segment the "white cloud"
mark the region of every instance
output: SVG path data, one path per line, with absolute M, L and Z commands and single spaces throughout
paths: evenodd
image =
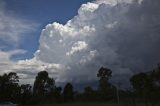
M 12 55 L 18 54 L 22 54 L 26 52 L 27 51 L 21 50 L 16 50 L 7 52 L 0 51 L 0 74 L 8 73 L 9 72 L 13 71 L 13 67 L 15 66 L 15 62 L 11 61 L 10 59 Z
M 14 49 L 16 50 L 8 51 L 9 56 L 10 55 L 23 54 L 24 54 L 28 51 L 20 49 Z
M 160 21 L 157 17 L 157 13 L 154 12 L 160 7 L 154 7 L 148 12 L 144 6 L 152 7 L 152 5 L 147 2 L 151 0 L 148 0 L 143 2 L 134 0 L 118 0 L 119 5 L 117 5 L 117 0 L 98 0 L 91 3 L 83 4 L 78 11 L 78 15 L 69 21 L 64 25 L 55 22 L 52 24 L 47 25 L 45 29 L 43 29 L 40 39 L 39 52 L 35 54 L 35 57 L 42 61 L 49 63 L 54 63 L 63 65 L 66 67 L 71 67 L 65 71 L 64 70 L 63 77 L 59 74 L 58 79 L 62 81 L 71 78 L 75 80 L 84 81 L 88 79 L 95 79 L 97 71 L 102 65 L 110 67 L 113 71 L 114 76 L 122 76 L 122 74 L 128 76 L 133 74 L 135 70 L 143 70 L 148 69 L 158 62 L 157 58 L 158 54 L 155 55 L 155 50 L 159 53 L 157 44 L 159 42 L 153 42 L 153 39 L 160 39 L 158 36 L 158 32 L 150 32 L 147 26 L 150 24 L 154 24 L 151 20 L 154 18 L 155 23 Z M 153 36 L 156 38 L 151 39 L 149 37 Z M 153 13 L 153 17 L 149 16 Z M 151 58 L 154 54 L 154 59 Z M 154 2 L 159 3 L 158 0 Z M 155 47 L 154 49 L 151 47 Z
M 95 3 L 100 4 L 108 4 L 112 6 L 115 6 L 116 4 L 123 3 L 131 3 L 135 0 L 96 0 Z M 143 0 L 140 0 L 141 1 Z M 139 1 L 139 0 L 138 0 L 138 1 Z
M 35 54 L 35 58 L 28 60 L 21 60 L 15 63 L 11 69 L 15 69 L 22 76 L 28 79 L 33 79 L 34 75 L 39 71 L 46 69 L 55 77 L 57 82 L 66 82 L 70 81 L 81 82 L 85 81 L 95 80 L 97 71 L 101 66 L 107 66 L 113 70 L 113 77 L 118 80 L 123 80 L 133 74 L 141 70 L 147 70 L 151 68 L 160 61 L 159 57 L 160 51 L 159 47 L 160 43 L 159 41 L 160 39 L 159 33 L 160 27 L 160 16 L 159 7 L 160 1 L 158 0 L 150 1 L 152 0 L 146 0 L 140 3 L 136 2 L 132 2 L 128 0 L 121 1 L 118 5 L 114 4 L 112 0 L 98 0 L 91 3 L 83 4 L 81 8 L 78 11 L 78 15 L 71 19 L 64 25 L 55 22 L 52 24 L 48 24 L 41 34 L 39 42 L 40 43 L 39 48 Z M 3 60 L 8 60 L 8 55 L 2 54 L 7 56 Z
M 53 64 L 45 63 L 41 61 L 36 59 L 37 58 L 33 58 L 28 60 L 20 60 L 16 62 L 17 61 L 13 61 L 10 59 L 12 56 L 12 55 L 24 53 L 23 51 L 25 50 L 13 50 L 15 51 L 6 52 L 0 51 L 0 75 L 5 74 L 3 73 L 16 72 L 20 77 L 21 84 L 22 83 L 28 83 L 32 84 L 34 80 L 35 75 L 40 71 L 44 71 L 44 70 L 48 71 L 51 76 L 52 74 L 52 77 L 56 78 L 57 76 L 57 74 L 61 73 L 61 75 L 63 74 L 63 70 L 68 68 L 59 64 Z
M 88 43 L 87 45 L 86 42 L 82 41 L 77 41 L 79 42 L 74 43 L 71 49 L 71 51 L 66 53 L 67 56 L 73 55 L 74 53 L 79 52 L 88 48 L 87 47 Z

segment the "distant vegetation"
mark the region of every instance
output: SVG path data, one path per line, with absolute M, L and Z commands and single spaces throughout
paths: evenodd
M 55 80 L 52 78 L 50 78 L 47 71 L 42 71 L 38 73 L 35 79 L 33 87 L 32 86 L 28 84 L 24 84 L 20 85 L 19 82 L 19 77 L 15 72 L 11 72 L 0 76 L 0 102 L 4 102 L 9 101 L 20 104 L 24 105 L 43 104 L 65 103 L 80 102 L 105 102 L 118 103 L 116 104 L 122 103 L 126 106 L 136 106 L 136 103 L 144 103 L 148 106 L 150 105 L 154 106 L 158 104 L 160 99 L 160 67 L 158 67 L 153 70 L 146 73 L 139 73 L 134 75 L 130 78 L 130 82 L 133 88 L 125 90 L 124 89 L 120 89 L 110 83 L 109 84 L 109 80 L 112 76 L 112 72 L 109 68 L 102 67 L 98 70 L 97 75 L 98 79 L 99 77 L 99 85 L 97 90 L 93 90 L 91 86 L 86 85 L 83 92 L 79 93 L 76 91 L 74 91 L 74 87 L 73 87 L 72 83 L 68 83 L 64 86 L 63 90 L 62 88 L 55 85 Z

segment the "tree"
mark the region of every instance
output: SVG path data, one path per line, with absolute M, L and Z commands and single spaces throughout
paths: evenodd
M 66 102 L 74 100 L 73 99 L 73 93 L 74 95 L 73 91 L 73 87 L 71 83 L 67 83 L 64 88 L 63 93 L 65 103 Z
M 151 79 L 152 79 L 153 87 L 154 91 L 153 89 L 151 95 L 152 97 L 151 101 L 152 99 L 152 104 L 155 104 L 159 102 L 160 94 L 160 67 L 158 64 L 158 67 L 153 70 L 152 71 L 150 75 Z
M 84 94 L 83 95 L 84 97 L 83 98 L 88 101 L 89 101 L 93 100 L 95 96 L 94 97 L 94 92 L 92 88 L 93 87 L 87 86 L 84 88 Z
M 158 68 L 155 68 L 151 73 L 151 77 L 154 82 L 155 86 L 159 88 L 160 88 L 160 66 L 158 64 Z
M 92 87 L 88 86 L 84 88 L 84 93 L 89 94 L 91 94 L 93 91 Z
M 153 86 L 152 80 L 149 75 L 148 75 L 145 73 L 138 73 L 140 74 L 133 75 L 130 80 L 132 86 L 136 94 L 140 97 L 144 98 L 146 105 L 147 106 L 148 104 L 148 102 L 151 98 L 151 92 L 154 91 Z
M 34 84 L 33 90 L 34 94 L 43 95 L 48 92 L 53 91 L 51 90 L 55 87 L 55 83 L 54 79 L 50 78 L 49 79 L 48 72 L 46 71 L 41 71 L 41 73 L 40 71 L 36 77 Z
M 34 83 L 33 92 L 35 95 L 38 94 L 43 94 L 45 90 L 45 86 L 48 78 L 48 73 L 46 71 L 42 71 L 37 74 L 39 75 L 37 75 Z
M 21 96 L 20 101 L 21 99 L 21 104 L 28 104 L 29 103 L 32 96 L 32 91 L 31 90 L 32 88 L 30 84 L 23 84 L 20 86 L 21 90 Z
M 41 73 L 40 71 L 36 77 L 33 88 L 33 91 L 34 97 L 35 95 L 37 100 L 43 100 L 41 101 L 42 103 L 45 99 L 44 100 L 45 97 L 51 95 L 49 94 L 53 94 L 54 91 L 53 91 L 55 87 L 55 83 L 54 79 L 53 79 L 48 76 L 48 72 L 46 71 L 41 71 Z M 48 101 L 47 98 L 46 100 Z
M 99 79 L 99 87 L 98 92 L 99 100 L 102 101 L 110 100 L 114 98 L 115 90 L 113 90 L 111 84 L 109 83 L 109 79 L 112 75 L 112 71 L 111 70 L 107 68 L 101 67 L 98 72 L 97 76 Z
M 103 90 L 106 90 L 109 86 L 110 88 L 110 85 L 108 81 L 111 76 L 112 72 L 111 70 L 107 68 L 101 67 L 98 72 L 97 77 L 100 78 L 99 81 L 99 90 L 105 91 Z
M 148 85 L 148 77 L 146 73 L 140 73 L 138 74 L 137 74 L 131 77 L 130 81 L 133 87 L 133 89 L 134 89 L 139 92 L 142 92 L 145 88 L 146 90 L 146 88 Z
M 62 98 L 61 94 L 62 88 L 60 87 L 56 87 L 54 93 L 55 102 L 59 102 L 57 103 L 62 102 Z
M 18 75 L 14 72 L 10 72 L 10 73 L 2 75 L 1 77 L 0 75 L 0 94 L 1 94 L 0 96 L 0 100 L 3 101 L 10 101 L 17 102 L 18 100 L 18 98 L 20 94 L 19 84 L 18 86 L 19 79 Z
M 19 75 L 18 77 L 17 73 L 13 72 L 10 72 L 8 75 L 8 79 L 10 83 L 17 84 L 18 84 L 19 80 Z

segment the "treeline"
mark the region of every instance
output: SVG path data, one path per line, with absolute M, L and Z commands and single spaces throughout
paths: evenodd
M 160 99 L 160 67 L 156 68 L 153 70 L 149 72 L 145 73 L 144 72 L 133 75 L 130 79 L 130 82 L 132 87 L 129 89 L 122 89 L 118 88 L 109 82 L 109 80 L 112 76 L 112 72 L 111 70 L 107 68 L 102 67 L 98 70 L 97 75 L 98 79 L 99 77 L 99 84 L 96 90 L 93 90 L 91 86 L 87 86 L 85 87 L 83 92 L 79 93 L 76 90 L 75 92 L 73 86 L 71 83 L 67 83 L 64 87 L 64 88 L 56 86 L 55 84 L 55 80 L 52 78 L 50 78 L 47 71 L 42 71 L 38 73 L 35 79 L 33 87 L 29 84 L 24 84 L 20 85 L 19 82 L 19 77 L 15 72 L 11 72 L 0 76 L 0 102 L 2 102 L 11 101 L 11 102 L 25 105 L 36 104 L 52 104 L 57 103 L 78 102 L 112 102 L 123 103 L 127 106 L 130 104 L 130 105 L 135 106 L 137 102 L 138 103 L 144 103 L 148 106 L 150 105 L 154 106 L 158 104 Z

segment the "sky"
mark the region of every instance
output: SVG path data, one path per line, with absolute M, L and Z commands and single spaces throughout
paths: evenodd
M 40 0 L 36 1 L 38 0 L 31 1 L 25 0 L 19 1 L 21 0 L 1 0 L 1 4 L 5 5 L 3 6 L 5 10 L 5 14 L 12 14 L 14 18 L 15 17 L 20 19 L 18 20 L 30 21 L 29 25 L 30 24 L 35 24 L 35 25 L 32 31 L 28 31 L 25 37 L 25 40 L 24 40 L 18 45 L 20 49 L 24 49 L 28 51 L 27 53 L 22 56 L 19 56 L 15 58 L 12 58 L 17 60 L 17 58 L 20 59 L 31 58 L 33 57 L 33 53 L 37 50 L 38 46 L 38 42 L 41 31 L 48 23 L 51 23 L 55 21 L 62 23 L 65 23 L 77 14 L 77 11 L 83 2 L 84 3 L 91 1 L 92 0 L 70 0 L 70 2 L 62 0 Z M 13 46 L 9 46 L 9 48 L 11 47 Z M 27 42 L 30 41 L 30 43 Z M 30 35 L 32 36 L 29 36 Z M 30 37 L 27 37 L 28 36 Z
M 145 72 L 150 70 L 157 66 L 160 62 L 160 21 L 160 13 L 159 9 L 160 1 L 158 0 L 89 0 L 72 0 L 68 1 L 62 0 L 13 0 L 0 0 L 0 74 L 6 73 L 12 71 L 17 72 L 21 79 L 21 83 L 28 83 L 32 84 L 37 73 L 44 70 L 48 71 L 51 77 L 55 79 L 57 83 L 63 83 L 70 82 L 81 85 L 85 83 L 92 84 L 98 80 L 96 76 L 99 68 L 103 66 L 111 69 L 113 77 L 112 76 L 111 82 L 115 83 L 122 82 L 124 86 L 128 83 L 128 79 L 134 74 L 140 72 Z

